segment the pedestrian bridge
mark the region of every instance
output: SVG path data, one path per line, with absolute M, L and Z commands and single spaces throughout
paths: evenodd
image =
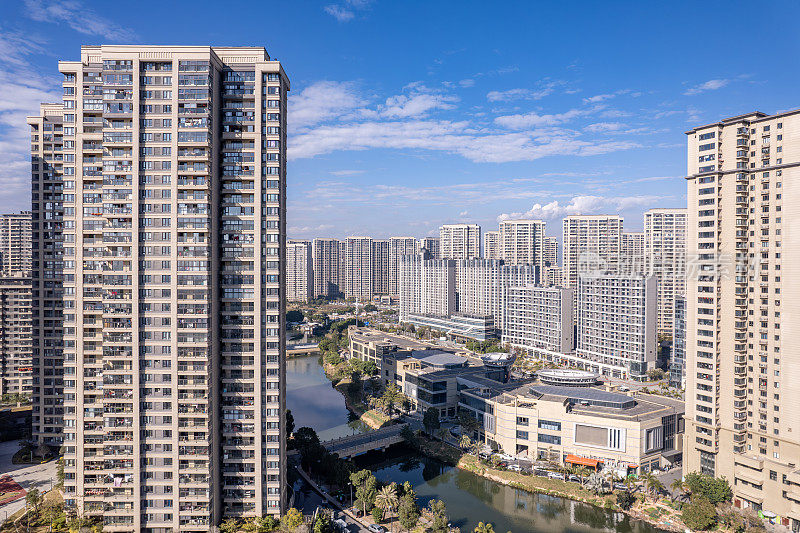
M 338 455 L 342 458 L 350 458 L 375 450 L 384 450 L 390 446 L 405 441 L 401 433 L 407 424 L 403 423 L 389 426 L 379 429 L 360 434 L 353 435 L 323 442 L 323 446 L 330 452 Z

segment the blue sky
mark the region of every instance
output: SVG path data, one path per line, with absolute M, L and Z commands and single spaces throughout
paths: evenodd
M 356 235 L 436 235 L 441 223 L 468 221 L 496 230 L 498 217 L 545 217 L 550 234 L 560 235 L 560 219 L 566 214 L 619 213 L 626 217 L 626 229 L 640 231 L 642 210 L 685 205 L 685 135 L 687 128 L 753 110 L 771 113 L 799 107 L 799 3 L 774 1 L 754 11 L 752 2 L 513 2 L 345 0 L 277 2 L 155 2 L 93 2 L 86 0 L 1 0 L 0 5 L 0 193 L 2 212 L 29 207 L 28 132 L 24 116 L 37 112 L 38 101 L 59 99 L 58 59 L 77 60 L 81 43 L 264 45 L 272 57 L 281 60 L 291 80 L 289 157 L 289 236 L 295 238 Z

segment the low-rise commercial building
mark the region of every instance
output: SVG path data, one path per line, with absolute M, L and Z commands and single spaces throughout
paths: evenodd
M 595 374 L 579 371 L 555 370 L 557 380 L 548 379 L 547 371 L 541 371 L 538 379 L 530 382 L 512 382 L 504 384 L 474 375 L 458 379 L 459 397 L 458 410 L 477 418 L 480 428 L 477 437 L 496 450 L 520 457 L 563 464 L 576 464 L 598 469 L 612 469 L 623 475 L 651 470 L 679 460 L 682 448 L 683 416 L 684 409 L 681 401 L 654 395 L 622 393 L 600 385 Z M 593 378 L 594 383 L 588 384 L 585 378 Z

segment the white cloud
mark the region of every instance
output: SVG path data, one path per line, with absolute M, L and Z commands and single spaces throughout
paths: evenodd
M 365 104 L 357 94 L 352 83 L 328 81 L 321 81 L 308 86 L 298 94 L 289 96 L 289 122 L 293 129 L 301 128 L 314 125 L 324 121 L 351 113 L 355 109 Z
M 331 171 L 330 174 L 337 176 L 351 176 L 361 174 L 365 172 L 365 170 L 354 170 L 347 169 L 343 170 Z
M 332 4 L 324 6 L 323 10 L 328 14 L 332 16 L 339 22 L 347 22 L 356 17 L 356 11 L 366 9 L 373 0 L 346 0 L 340 4 Z
M 584 131 L 591 133 L 601 133 L 618 131 L 625 127 L 625 125 L 621 123 L 615 122 L 599 122 L 597 123 L 590 124 L 584 127 Z
M 397 118 L 420 117 L 426 115 L 429 111 L 437 109 L 451 109 L 455 108 L 454 103 L 459 101 L 459 97 L 435 92 L 429 90 L 425 87 L 420 85 L 412 86 L 411 94 L 404 94 L 392 96 L 386 99 L 385 104 L 379 107 L 379 111 L 381 115 L 389 118 Z
M 540 114 L 533 112 L 529 113 L 500 116 L 494 119 L 495 123 L 503 127 L 516 130 L 536 127 L 553 126 L 565 123 L 578 117 L 591 113 L 591 110 L 585 109 L 572 109 L 563 113 L 553 114 Z
M 617 213 L 635 207 L 651 205 L 663 199 L 663 197 L 650 195 L 619 197 L 608 197 L 588 195 L 573 196 L 568 203 L 562 205 L 557 199 L 546 204 L 536 203 L 526 212 L 503 213 L 497 217 L 498 221 L 529 218 L 550 220 L 572 215 L 577 215 L 607 213 Z
M 99 15 L 78 0 L 24 0 L 27 16 L 35 21 L 59 24 L 65 23 L 73 30 L 86 35 L 96 35 L 115 42 L 132 41 L 137 40 L 137 36 L 132 30 Z
M 538 83 L 536 89 L 526 88 L 518 88 L 501 91 L 490 91 L 487 95 L 487 99 L 491 102 L 503 102 L 517 100 L 538 100 L 553 93 L 557 87 L 564 85 L 563 81 L 545 80 Z
M 353 19 L 355 15 L 354 12 L 350 10 L 338 5 L 332 4 L 333 5 L 328 5 L 323 8 L 326 13 L 334 17 L 337 21 L 342 22 L 346 22 Z
M 703 83 L 690 88 L 684 92 L 684 95 L 696 95 L 707 91 L 711 91 L 720 89 L 726 86 L 730 83 L 731 79 L 713 79 Z
M 458 82 L 461 87 L 467 88 L 472 87 L 476 84 L 474 79 L 471 79 L 467 78 L 469 79 L 463 79 Z

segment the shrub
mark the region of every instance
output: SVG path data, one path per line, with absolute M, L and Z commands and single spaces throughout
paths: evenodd
M 702 497 L 694 497 L 691 502 L 684 506 L 682 517 L 683 522 L 691 529 L 697 531 L 707 529 L 716 523 L 717 515 L 714 505 L 706 498 Z

